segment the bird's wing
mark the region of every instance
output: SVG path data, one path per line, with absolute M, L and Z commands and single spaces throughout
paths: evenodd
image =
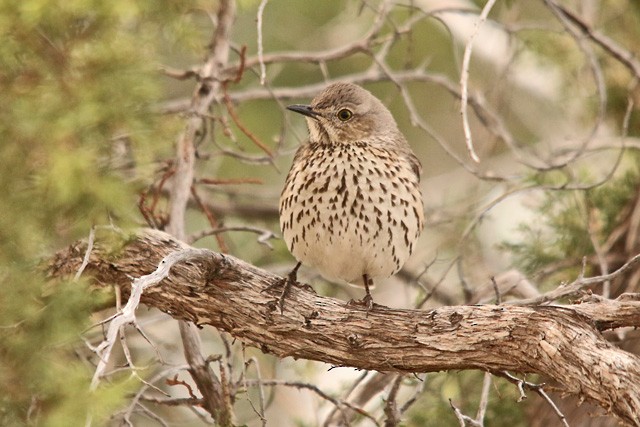
M 311 143 L 307 141 L 301 144 L 296 151 L 293 159 L 292 164 L 296 164 L 299 159 L 305 157 L 305 153 L 310 150 L 311 150 Z
M 422 172 L 422 166 L 420 160 L 416 157 L 414 153 L 410 152 L 409 151 L 406 155 L 407 159 L 409 162 L 413 171 L 416 175 L 419 182 Z

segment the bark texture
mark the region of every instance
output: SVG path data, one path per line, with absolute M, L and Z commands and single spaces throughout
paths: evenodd
M 640 425 L 640 358 L 609 343 L 601 334 L 602 330 L 625 326 L 640 326 L 640 302 L 635 294 L 616 300 L 589 299 L 576 305 L 519 306 L 514 304 L 441 307 L 431 310 L 392 309 L 377 305 L 367 314 L 364 307 L 317 295 L 309 285 L 294 286 L 287 299 L 283 315 L 276 306 L 281 287 L 267 288 L 282 282 L 282 278 L 236 258 L 211 251 L 203 251 L 200 256 L 174 266 L 168 278 L 144 291 L 141 302 L 159 309 L 178 319 L 191 321 L 198 325 L 210 325 L 280 358 L 293 357 L 382 372 L 430 372 L 455 369 L 478 369 L 494 372 L 506 371 L 541 374 L 558 382 L 562 392 L 588 399 L 630 424 Z M 153 272 L 162 258 L 174 251 L 189 247 L 164 232 L 144 230 L 115 244 L 113 234 L 108 238 L 97 238 L 84 273 L 91 275 L 99 286 L 120 285 L 126 296 L 132 279 Z M 87 242 L 79 242 L 56 254 L 49 264 L 49 274 L 53 277 L 73 276 L 81 265 L 87 249 Z

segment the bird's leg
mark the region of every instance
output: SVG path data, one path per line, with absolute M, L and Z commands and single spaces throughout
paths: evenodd
M 369 282 L 371 281 L 371 284 L 373 284 L 373 279 L 369 278 L 368 274 L 364 274 L 363 276 L 363 280 L 366 294 L 362 301 L 365 305 L 367 309 L 367 311 L 370 311 L 373 307 L 373 299 L 370 292 Z
M 286 297 L 290 290 L 292 285 L 297 282 L 297 272 L 301 265 L 301 262 L 298 262 L 296 265 L 287 276 L 287 279 L 285 279 L 284 287 L 280 296 L 278 300 L 278 305 L 282 314 L 284 310 L 284 305 Z
M 280 309 L 281 313 L 283 313 L 285 300 L 290 290 L 292 285 L 297 282 L 297 272 L 301 265 L 301 262 L 298 262 L 294 268 L 288 273 L 287 277 L 282 281 L 273 284 L 264 289 L 263 293 L 264 292 L 268 291 L 278 286 L 283 286 L 282 291 L 278 299 L 278 306 Z

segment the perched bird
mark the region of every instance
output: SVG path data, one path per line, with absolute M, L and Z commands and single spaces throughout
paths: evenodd
M 355 285 L 365 286 L 366 295 L 362 301 L 369 311 L 373 306 L 370 288 L 375 280 L 389 277 L 399 271 L 411 253 L 424 225 L 424 212 L 421 191 L 419 187 L 421 164 L 412 151 L 390 112 L 383 103 L 368 91 L 352 83 L 337 83 L 329 86 L 312 100 L 311 105 L 291 105 L 286 108 L 305 116 L 309 130 L 309 141 L 301 145 L 295 155 L 282 192 L 279 205 L 280 224 L 285 242 L 298 263 L 291 273 L 280 300 L 280 308 L 283 309 L 284 298 L 302 263 L 314 268 L 329 280 L 342 280 Z

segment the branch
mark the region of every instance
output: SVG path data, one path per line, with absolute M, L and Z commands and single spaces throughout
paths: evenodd
M 465 46 L 460 83 L 462 96 L 460 110 L 462 118 L 465 141 L 469 155 L 478 164 L 480 160 L 476 153 L 473 144 L 470 125 L 469 125 L 467 108 L 468 102 L 468 91 L 469 69 L 472 50 L 474 40 L 478 34 L 481 26 L 486 20 L 488 15 L 495 4 L 495 0 L 489 0 L 483 8 L 481 13 L 475 25 L 474 30 Z
M 191 193 L 198 202 L 197 195 L 192 187 L 195 173 L 196 147 L 195 141 L 204 124 L 204 116 L 209 110 L 219 91 L 220 83 L 215 81 L 220 72 L 220 68 L 226 64 L 230 47 L 230 33 L 235 14 L 235 0 L 224 0 L 219 2 L 216 28 L 213 34 L 208 56 L 201 73 L 211 80 L 201 81 L 192 95 L 191 108 L 196 113 L 187 118 L 184 130 L 178 139 L 175 162 L 176 166 L 169 198 L 170 214 L 167 230 L 179 239 L 186 239 L 185 217 Z M 227 385 L 219 380 L 202 355 L 200 337 L 191 324 L 180 322 L 179 327 L 185 358 L 190 366 L 190 374 L 202 394 L 206 410 L 212 415 L 217 424 L 224 426 L 231 425 L 232 414 L 225 390 Z M 217 237 L 221 251 L 225 250 L 224 240 L 221 235 Z M 205 212 L 214 226 L 218 224 L 209 211 Z
M 277 307 L 278 288 L 265 292 L 269 286 L 282 282 L 282 278 L 233 257 L 206 250 L 198 250 L 187 262 L 174 266 L 169 276 L 156 286 L 148 287 L 140 298 L 143 303 L 157 308 L 176 318 L 214 327 L 280 358 L 288 356 L 361 369 L 403 373 L 428 372 L 457 369 L 473 369 L 541 374 L 559 382 L 561 391 L 589 399 L 629 423 L 640 424 L 640 358 L 617 348 L 602 337 L 599 330 L 622 326 L 640 326 L 640 301 L 631 297 L 605 302 L 589 300 L 570 306 L 544 306 L 488 305 L 439 307 L 430 311 L 386 308 L 377 304 L 371 312 L 336 299 L 318 296 L 308 285 L 297 285 L 291 291 L 282 316 Z M 120 285 L 126 295 L 129 291 L 132 279 L 154 271 L 163 257 L 187 246 L 164 232 L 145 230 L 123 241 L 120 249 L 114 251 L 113 236 L 96 238 L 85 273 L 94 276 L 96 286 Z M 51 277 L 73 277 L 85 257 L 87 242 L 79 242 L 55 255 L 49 264 L 48 272 Z
M 607 36 L 593 29 L 581 18 L 575 13 L 554 1 L 549 0 L 545 0 L 545 3 L 550 6 L 551 11 L 558 16 L 564 17 L 577 26 L 581 32 L 611 55 L 614 58 L 628 69 L 635 77 L 640 79 L 640 63 L 631 51 L 623 47 Z

